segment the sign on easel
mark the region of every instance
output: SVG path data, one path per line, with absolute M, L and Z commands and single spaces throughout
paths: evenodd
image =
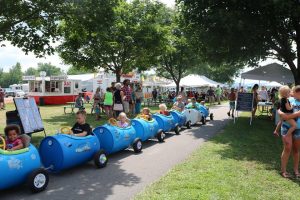
M 240 111 L 247 112 L 251 112 L 250 125 L 252 124 L 252 116 L 253 106 L 254 94 L 252 93 L 238 93 L 237 98 L 236 104 L 236 108 L 235 110 L 236 112 L 236 116 L 234 118 L 234 123 L 236 119 L 236 117 L 238 117 L 238 112 Z
M 41 116 L 40 114 L 34 98 L 28 97 L 30 98 L 14 98 L 14 102 L 21 121 L 21 124 L 23 128 L 25 134 L 32 134 L 32 133 L 44 131 L 44 127 Z

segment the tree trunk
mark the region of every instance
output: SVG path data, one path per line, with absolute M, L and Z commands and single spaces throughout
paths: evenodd
M 176 85 L 176 95 L 177 97 L 179 92 L 180 86 L 180 81 L 175 81 Z
M 116 77 L 116 82 L 121 82 L 121 70 L 120 69 L 116 69 L 115 71 Z

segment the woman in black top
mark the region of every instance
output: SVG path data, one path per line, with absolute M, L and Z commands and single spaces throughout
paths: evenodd
M 121 83 L 116 83 L 115 85 L 115 89 L 116 89 L 113 95 L 113 104 L 114 102 L 113 109 L 115 117 L 119 116 L 120 113 L 123 112 L 124 108 L 123 110 L 123 102 L 124 94 L 122 90 L 121 92 L 121 87 L 122 87 Z

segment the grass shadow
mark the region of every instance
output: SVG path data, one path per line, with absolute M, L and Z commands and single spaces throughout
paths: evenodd
M 233 159 L 239 161 L 252 161 L 257 162 L 264 165 L 265 170 L 275 170 L 280 172 L 280 158 L 282 150 L 282 146 L 281 137 L 273 137 L 273 131 L 275 127 L 274 123 L 270 119 L 265 116 L 259 116 L 253 120 L 252 125 L 249 125 L 249 117 L 242 116 L 237 120 L 235 124 L 231 121 L 229 124 L 221 134 L 211 139 L 212 142 L 220 144 L 226 145 L 226 148 L 219 151 L 217 153 L 222 156 L 222 159 Z M 287 169 L 292 172 L 292 160 L 291 158 Z M 295 181 L 298 183 L 300 181 Z

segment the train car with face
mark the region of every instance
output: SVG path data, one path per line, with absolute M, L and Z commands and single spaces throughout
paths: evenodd
M 106 166 L 108 160 L 105 151 L 101 148 L 100 143 L 98 139 L 95 135 L 90 135 L 83 137 L 79 137 L 75 135 L 72 135 L 60 133 L 55 135 L 44 138 L 41 143 L 39 149 L 40 154 L 43 165 L 51 172 L 58 173 L 64 170 L 69 169 L 76 166 L 81 165 L 89 161 L 93 160 L 97 168 L 102 168 Z
M 20 185 L 26 182 L 32 192 L 37 193 L 35 192 L 40 192 L 46 189 L 49 181 L 49 176 L 46 170 L 42 166 L 40 156 L 37 149 L 33 145 L 28 142 L 28 144 L 24 144 L 25 148 L 19 150 L 11 151 L 6 151 L 5 148 L 6 144 L 4 138 L 0 137 L 1 144 L 0 147 L 0 170 L 1 168 L 0 177 L 0 190 L 4 190 L 10 188 Z

